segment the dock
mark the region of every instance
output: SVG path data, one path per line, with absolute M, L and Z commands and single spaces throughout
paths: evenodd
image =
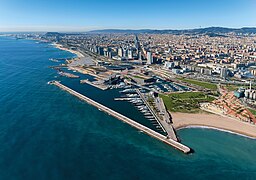
M 165 136 L 139 123 L 105 106 L 79 93 L 64 85 L 57 81 L 52 81 L 48 84 L 52 84 L 62 89 L 77 97 L 91 105 L 95 106 L 97 108 L 102 111 L 124 122 L 146 134 L 171 146 L 177 149 L 186 154 L 190 153 L 191 151 L 192 150 L 188 147 Z
M 133 85 L 146 90 L 155 92 L 156 93 L 160 94 L 161 92 L 158 91 L 154 89 L 152 89 L 148 87 L 135 83 L 130 81 L 126 81 L 127 84 Z
M 62 71 L 60 71 L 60 69 L 58 74 L 65 77 L 72 78 L 81 78 L 79 76 L 69 73 Z
M 161 114 L 162 112 L 163 119 L 162 124 L 167 130 L 169 136 L 176 141 L 178 141 L 178 139 L 175 132 L 173 125 L 171 123 L 171 118 L 169 114 L 170 113 L 168 113 L 162 98 L 158 98 L 158 100 L 159 100 L 157 104 L 158 104 L 160 111 Z
M 142 93 L 137 89 L 136 91 L 139 95 L 150 111 L 154 117 L 157 121 L 160 126 L 163 130 L 165 132 L 169 135 L 166 135 L 173 140 L 176 141 L 178 141 L 178 139 L 171 124 L 169 124 L 167 123 L 167 119 L 164 119 L 167 118 L 168 118 L 167 113 L 166 114 L 165 113 L 166 117 L 165 116 L 163 121 L 159 119 L 159 118 L 149 104 Z M 166 109 L 164 108 L 163 108 L 164 110 Z
M 100 81 L 90 82 L 90 81 L 86 79 L 84 80 L 80 80 L 80 83 L 83 84 L 85 83 L 100 89 L 104 91 L 105 90 L 109 89 L 110 88 L 106 85 L 105 85 L 101 82 Z M 97 84 L 95 83 L 97 82 Z
M 141 92 L 137 89 L 136 90 L 137 94 L 139 95 L 142 100 L 149 110 L 152 115 L 153 115 L 154 119 L 156 119 L 156 120 L 158 124 L 161 128 L 163 131 L 164 132 L 168 133 L 164 127 L 162 125 L 159 119 L 155 113 L 152 109 L 147 101 Z
M 128 101 L 134 99 L 132 98 L 114 98 L 115 101 Z

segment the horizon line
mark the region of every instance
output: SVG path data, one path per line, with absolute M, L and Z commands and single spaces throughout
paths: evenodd
M 135 31 L 144 30 L 175 30 L 179 31 L 186 30 L 203 29 L 210 28 L 222 28 L 233 29 L 252 28 L 256 28 L 256 26 L 243 26 L 237 27 L 219 26 L 199 26 L 201 27 L 189 28 L 123 28 L 119 27 L 115 28 L 116 27 L 110 28 L 91 28 L 93 29 L 87 28 L 76 28 L 73 30 L 68 30 L 61 29 L 63 30 L 58 30 L 56 26 L 55 28 L 57 29 L 49 29 L 47 30 L 42 28 L 42 30 L 34 30 L 30 29 L 26 30 L 25 29 L 21 30 L 6 30 L 2 31 L 0 30 L 1 33 L 16 33 L 29 32 L 33 33 L 54 32 L 86 32 L 95 31 L 114 30 L 127 30 L 127 31 L 131 30 Z M 0 28 L 1 30 L 1 26 Z
M 0 33 L 36 33 L 55 32 L 63 32 L 61 33 L 70 32 L 78 33 L 82 32 L 86 33 L 87 32 L 95 31 L 114 30 L 120 30 L 127 31 L 131 30 L 131 31 L 150 30 L 160 30 L 158 31 L 165 30 L 178 30 L 176 31 L 189 30 L 201 29 L 212 28 L 220 28 L 235 29 L 252 28 L 256 28 L 256 26 L 243 26 L 237 27 L 219 26 L 205 26 L 203 27 L 199 26 L 201 27 L 189 28 L 123 28 L 119 27 L 115 28 L 98 28 L 92 29 L 88 28 L 84 28 L 84 30 L 78 30 L 80 28 L 77 28 L 77 30 L 59 30 L 55 29 L 50 30 L 34 30 L 30 29 L 26 30 L 4 30 L 2 31 L 0 27 Z

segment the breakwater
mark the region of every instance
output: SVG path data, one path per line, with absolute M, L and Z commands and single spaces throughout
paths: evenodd
M 57 81 L 52 81 L 49 83 L 55 85 L 58 87 L 81 99 L 82 100 L 86 101 L 87 103 L 96 107 L 100 110 L 105 112 L 110 115 L 124 122 L 141 131 L 149 135 L 154 138 L 159 140 L 187 154 L 187 153 L 191 152 L 191 149 L 188 147 L 180 143 L 168 138 L 165 136 L 147 127 L 142 125 L 131 119 L 107 107 L 83 95 L 64 85 Z

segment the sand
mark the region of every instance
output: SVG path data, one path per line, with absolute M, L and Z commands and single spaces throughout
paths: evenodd
M 72 52 L 70 53 L 76 54 L 78 58 L 86 57 L 83 55 L 83 54 L 77 51 L 66 48 L 65 48 L 61 45 L 56 43 L 52 44 L 57 48 L 62 50 Z
M 194 126 L 201 127 L 206 127 L 215 128 L 221 130 L 229 131 L 240 134 L 248 136 L 254 138 L 256 138 L 256 125 L 255 125 L 237 120 L 227 117 L 217 115 L 213 114 L 198 114 L 178 113 L 170 113 L 172 114 L 173 122 L 173 126 L 176 130 L 179 129 L 189 127 L 196 127 Z

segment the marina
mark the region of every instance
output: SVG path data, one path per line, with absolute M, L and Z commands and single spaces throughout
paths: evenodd
M 1 179 L 18 179 L 22 176 L 26 179 L 67 179 L 66 169 L 71 174 L 68 179 L 79 179 L 78 176 L 84 179 L 88 178 L 88 173 L 93 172 L 98 175 L 91 178 L 106 178 L 109 174 L 109 169 L 113 170 L 118 179 L 126 178 L 131 179 L 137 178 L 139 173 L 146 179 L 167 179 L 171 177 L 175 179 L 188 179 L 198 174 L 203 179 L 215 179 L 219 177 L 220 171 L 231 172 L 224 175 L 224 179 L 254 179 L 256 166 L 253 153 L 256 147 L 255 140 L 239 135 L 199 127 L 195 125 L 207 125 L 204 121 L 211 122 L 208 118 L 212 118 L 214 122 L 219 122 L 216 127 L 223 128 L 223 118 L 209 117 L 211 115 L 195 115 L 185 114 L 184 117 L 179 114 L 172 113 L 173 121 L 177 136 L 181 138 L 181 142 L 196 151 L 188 156 L 161 142 L 153 139 L 142 131 L 134 129 L 92 106 L 87 105 L 61 90 L 46 84 L 51 79 L 59 80 L 66 86 L 132 119 L 158 132 L 152 124 L 156 119 L 146 119 L 134 103 L 114 101 L 114 98 L 127 98 L 119 94 L 119 89 L 104 91 L 89 85 L 79 83 L 80 79 L 76 79 L 59 76 L 56 71 L 49 68 L 41 68 L 59 64 L 47 60 L 51 58 L 72 57 L 70 53 L 57 50 L 53 47 L 35 43 L 35 41 L 25 40 L 19 40 L 14 44 L 12 39 L 5 41 L 0 40 L 2 56 L 1 60 L 2 84 L 7 84 L 1 88 L 2 99 L 1 110 L 2 128 L 2 135 L 1 167 L 4 171 L 1 175 Z M 231 123 L 235 121 L 234 128 L 241 131 L 242 123 L 239 127 L 239 121 L 227 120 Z M 87 76 L 74 73 L 76 75 L 80 75 L 81 79 L 94 79 Z M 185 124 L 190 125 L 195 120 L 194 129 L 189 126 L 183 130 Z M 250 132 L 253 136 L 253 130 L 243 129 L 243 132 Z M 55 177 L 56 173 L 60 173 L 60 178 Z M 11 63 L 15 65 L 11 68 L 7 65 Z M 17 75 L 8 78 L 11 73 Z M 12 97 L 13 101 L 9 101 L 7 97 Z M 61 173 L 64 167 L 66 172 Z M 14 57 L 9 55 L 17 53 Z M 66 67 L 60 67 L 66 71 Z M 16 163 L 10 163 L 13 159 Z M 18 50 L 22 48 L 24 52 Z M 35 67 L 39 71 L 34 71 Z M 26 69 L 22 65 L 26 65 Z M 18 96 L 13 96 L 18 93 Z
M 138 90 L 137 91 L 137 92 L 143 101 L 146 105 L 149 110 L 158 123 L 158 124 L 164 131 L 165 132 L 167 133 L 167 137 L 173 139 L 174 141 L 178 141 L 178 139 L 174 130 L 174 129 L 171 124 L 167 123 L 169 120 L 170 119 L 166 119 L 160 120 L 160 119 L 151 107 L 148 102 L 145 98 L 143 94 Z M 165 110 L 165 107 L 163 107 L 162 110 Z
M 148 107 L 140 96 L 136 90 L 132 89 L 126 89 L 118 92 L 122 93 L 126 93 L 122 95 L 126 97 L 118 98 L 114 98 L 115 101 L 127 101 L 133 104 L 144 116 L 147 120 L 149 120 L 152 125 L 158 130 L 159 130 L 165 134 L 166 134 L 166 130 L 164 129 L 159 121 L 157 116 L 152 113 L 153 111 L 148 108 Z M 177 138 L 172 138 L 176 141 L 177 141 Z M 128 94 L 131 93 L 133 94 Z
M 58 87 L 83 100 L 101 110 L 112 116 L 113 116 L 122 121 L 125 122 L 135 128 L 163 142 L 177 149 L 186 154 L 190 153 L 191 151 L 192 150 L 188 147 L 168 137 L 156 132 L 149 128 L 140 124 L 133 120 L 116 112 L 109 108 L 77 92 L 65 86 L 59 82 L 55 81 L 51 81 L 50 84 L 56 85 Z
M 13 0 L 1 1 L 0 50 L 0 115 L 0 158 L 0 180 L 109 180 L 135 180 L 202 179 L 211 180 L 220 179 L 231 180 L 256 179 L 256 47 L 255 0 L 224 0 L 207 1 L 175 0 L 149 1 L 145 0 L 135 1 L 105 1 L 95 0 L 91 1 Z
M 256 146 L 255 140 L 229 133 L 209 129 L 195 128 L 178 129 L 194 122 L 195 127 L 206 125 L 205 121 L 210 122 L 209 115 L 184 115 L 172 113 L 173 121 L 177 136 L 181 138 L 181 142 L 194 149 L 195 153 L 188 156 L 161 142 L 153 139 L 141 130 L 134 129 L 92 106 L 87 105 L 54 86 L 45 85 L 50 79 L 60 80 L 64 85 L 130 118 L 160 133 L 152 125 L 159 126 L 155 119 L 139 111 L 137 107 L 145 104 L 143 103 L 134 104 L 125 99 L 126 102 L 114 101 L 114 98 L 137 98 L 129 95 L 126 97 L 124 93 L 119 94 L 119 89 L 104 91 L 86 84 L 80 84 L 80 79 L 69 78 L 58 75 L 56 71 L 49 68 L 41 68 L 59 64 L 47 60 L 51 57 L 56 58 L 73 56 L 67 52 L 60 52 L 53 47 L 42 44 L 37 44 L 33 41 L 27 40 L 19 40 L 15 44 L 0 40 L 2 55 L 1 62 L 6 63 L 1 65 L 1 70 L 3 77 L 17 73 L 17 75 L 9 78 L 2 78 L 2 84 L 12 84 L 13 88 L 9 86 L 1 87 L 2 101 L 2 126 L 7 128 L 2 129 L 3 137 L 1 141 L 2 147 L 1 155 L 3 163 L 1 167 L 6 172 L 1 174 L 1 179 L 16 179 L 21 176 L 34 179 L 42 177 L 46 179 L 58 179 L 54 175 L 64 168 L 71 172 L 70 179 L 75 179 L 83 173 L 85 180 L 89 172 L 98 172 L 103 179 L 109 173 L 108 169 L 112 169 L 117 173 L 123 173 L 123 168 L 127 169 L 124 176 L 119 176 L 120 179 L 127 177 L 127 173 L 142 174 L 147 179 L 166 179 L 170 177 L 181 179 L 189 178 L 196 174 L 202 174 L 202 178 L 218 178 L 220 168 L 233 174 L 226 174 L 224 178 L 228 179 L 237 177 L 253 179 L 254 174 L 250 175 L 255 169 L 254 157 L 253 153 Z M 223 128 L 223 118 L 211 117 L 216 124 L 207 124 L 215 127 Z M 241 132 L 242 123 L 239 127 L 239 120 L 232 126 Z M 90 76 L 73 73 L 79 75 L 82 79 L 94 80 Z M 11 156 L 17 163 L 9 163 Z M 67 173 L 63 173 L 60 179 L 65 179 Z M 128 178 L 135 178 L 138 176 L 129 174 Z M 253 130 L 243 129 L 243 132 L 253 132 Z M 109 167 L 106 171 L 98 171 L 105 167 Z M 72 73 L 64 67 L 59 67 L 65 71 Z M 7 97 L 13 97 L 13 101 L 8 101 Z M 12 177 L 7 177 L 3 174 L 12 174 Z M 16 52 L 18 56 L 8 56 Z M 11 68 L 6 64 L 16 65 Z M 33 71 L 34 67 L 41 71 Z M 20 96 L 12 96 L 18 92 Z M 25 52 L 18 51 L 21 47 Z M 8 112 L 14 112 L 12 117 Z M 231 125 L 234 121 L 228 119 Z M 25 63 L 28 69 L 23 68 Z M 134 88 L 125 86 L 125 89 Z M 25 142 L 26 146 L 21 146 Z M 7 142 L 6 137 L 10 138 Z M 203 171 L 201 166 L 205 167 Z

